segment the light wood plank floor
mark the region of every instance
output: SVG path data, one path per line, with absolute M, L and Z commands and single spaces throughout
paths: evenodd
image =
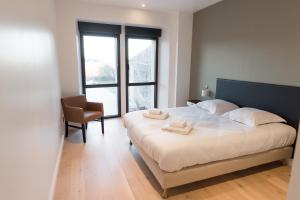
M 96 122 L 90 123 L 87 133 L 87 143 L 83 144 L 80 130 L 70 130 L 69 137 L 65 141 L 61 163 L 56 187 L 55 200 L 144 200 L 154 200 L 161 199 L 160 195 L 161 190 L 158 184 L 139 156 L 135 148 L 128 145 L 128 139 L 126 135 L 126 131 L 123 127 L 120 119 L 111 119 L 105 121 L 105 134 L 103 137 L 101 133 L 100 123 Z M 170 190 L 170 195 L 169 200 L 240 200 L 281 200 L 285 199 L 290 175 L 290 168 L 279 163 L 273 163 L 266 165 L 257 167 L 207 180 L 178 187 Z

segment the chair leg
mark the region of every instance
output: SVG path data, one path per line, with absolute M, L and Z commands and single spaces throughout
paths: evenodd
M 85 124 L 82 124 L 82 132 L 83 138 L 83 142 L 86 143 L 86 133 Z
M 86 129 L 88 129 L 88 123 L 85 124 Z
M 102 134 L 104 134 L 104 119 L 105 118 L 101 117 L 101 122 L 102 130 Z
M 68 135 L 68 121 L 65 121 L 65 136 L 67 139 Z

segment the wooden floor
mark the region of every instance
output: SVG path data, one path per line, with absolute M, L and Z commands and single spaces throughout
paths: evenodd
M 152 200 L 161 199 L 160 195 L 161 190 L 158 184 L 139 156 L 135 148 L 128 145 L 128 139 L 126 135 L 126 131 L 123 127 L 120 119 L 105 120 L 105 135 L 102 136 L 99 122 L 93 122 L 89 124 L 87 135 L 87 143 L 83 144 L 80 130 L 70 130 L 69 137 L 65 141 L 61 163 L 56 187 L 55 200 L 134 200 Z M 197 199 L 202 200 L 281 200 L 285 199 L 290 175 L 290 168 L 279 163 L 274 163 L 254 168 L 207 180 L 178 187 L 170 190 L 168 200 L 193 200 Z

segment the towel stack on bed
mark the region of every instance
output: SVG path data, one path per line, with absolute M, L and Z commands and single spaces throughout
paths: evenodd
M 143 116 L 147 118 L 160 120 L 164 120 L 168 118 L 169 114 L 168 116 L 168 113 L 164 113 L 159 109 L 151 109 L 143 113 Z
M 182 134 L 186 135 L 190 133 L 192 129 L 192 123 L 184 121 L 174 121 L 172 122 L 171 122 L 166 126 L 162 128 L 162 130 L 176 133 L 181 134 Z

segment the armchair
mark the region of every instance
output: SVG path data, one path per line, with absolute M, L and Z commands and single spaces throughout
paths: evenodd
M 82 130 L 83 140 L 85 144 L 86 142 L 86 130 L 88 126 L 88 122 L 99 119 L 101 120 L 102 130 L 102 134 L 104 134 L 104 118 L 103 120 L 104 113 L 103 104 L 101 103 L 89 102 L 88 103 L 85 95 L 81 95 L 79 96 L 75 96 L 62 98 L 61 101 L 62 106 L 64 115 L 65 125 L 65 137 L 68 137 L 68 127 L 72 127 L 77 128 Z M 74 125 L 69 125 L 69 122 L 77 123 L 81 124 L 81 127 L 73 126 Z

